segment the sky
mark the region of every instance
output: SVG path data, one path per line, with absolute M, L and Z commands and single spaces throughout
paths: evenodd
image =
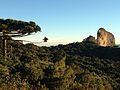
M 102 27 L 106 29 L 108 31 L 114 34 L 116 41 L 117 44 L 120 44 L 120 18 L 120 0 L 0 0 L 0 18 L 8 19 L 8 18 L 17 20 L 28 21 L 26 22 L 32 21 L 36 22 L 36 24 L 40 26 L 42 30 L 42 32 L 39 32 L 33 35 L 31 35 L 27 37 L 19 38 L 15 38 L 24 40 L 23 39 L 36 42 L 41 42 L 44 37 L 48 37 L 48 39 L 49 39 L 47 43 L 40 43 L 40 45 L 50 45 L 63 44 L 75 42 L 80 42 L 84 39 L 90 35 L 97 37 L 97 30 Z

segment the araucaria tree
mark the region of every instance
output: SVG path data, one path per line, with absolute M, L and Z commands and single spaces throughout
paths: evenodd
M 12 32 L 16 32 L 18 35 L 22 36 L 26 35 L 30 35 L 31 33 L 41 31 L 41 28 L 37 25 L 36 24 L 36 23 L 32 21 L 28 22 L 18 20 L 8 19 L 0 19 L 0 32 L 6 32 L 7 35 L 7 33 L 12 34 L 10 33 L 15 34 Z
M 36 23 L 32 21 L 28 22 L 18 20 L 8 19 L 0 19 L 0 41 L 1 45 L 0 45 L 3 49 L 3 57 L 4 55 L 6 59 L 7 47 L 6 48 L 7 43 L 7 40 L 10 39 L 12 38 L 10 37 L 22 37 L 28 35 L 32 34 L 30 33 L 34 33 L 42 30 L 41 29 L 37 24 L 36 26 Z

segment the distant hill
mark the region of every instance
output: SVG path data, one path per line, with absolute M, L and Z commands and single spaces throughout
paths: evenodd
M 35 45 L 31 44 L 29 44 L 23 45 L 22 43 L 13 41 L 8 43 L 10 44 L 8 45 L 12 46 L 12 50 L 9 51 L 6 59 L 4 59 L 1 52 L 0 55 L 0 89 L 3 90 L 12 90 L 16 89 L 27 90 L 31 89 L 34 90 L 120 90 L 120 57 L 119 52 L 120 54 L 120 48 L 108 47 L 102 47 L 90 42 L 81 42 L 71 43 L 66 45 L 62 45 L 47 47 L 39 47 Z M 2 48 L 0 50 L 2 53 Z

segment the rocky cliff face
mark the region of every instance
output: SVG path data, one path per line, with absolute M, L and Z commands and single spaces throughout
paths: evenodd
M 111 47 L 115 46 L 115 39 L 113 34 L 107 31 L 103 28 L 100 28 L 97 33 L 97 41 L 98 45 L 106 47 L 107 46 L 113 46 Z

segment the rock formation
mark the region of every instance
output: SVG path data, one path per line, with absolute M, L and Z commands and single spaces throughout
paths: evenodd
M 98 44 L 99 46 L 103 46 L 104 47 L 108 46 L 112 47 L 115 46 L 115 38 L 113 34 L 107 31 L 103 28 L 99 28 L 98 32 L 97 33 L 97 39 L 94 38 L 96 37 L 91 36 L 91 35 L 82 41 L 84 42 L 88 42 Z
M 93 43 L 97 43 L 96 39 L 94 38 L 96 37 L 94 37 L 90 35 L 90 36 L 83 40 L 83 42 L 88 42 Z
M 97 41 L 98 45 L 106 47 L 107 46 L 111 46 L 111 47 L 115 46 L 115 39 L 113 34 L 107 31 L 103 28 L 100 28 L 97 33 Z

